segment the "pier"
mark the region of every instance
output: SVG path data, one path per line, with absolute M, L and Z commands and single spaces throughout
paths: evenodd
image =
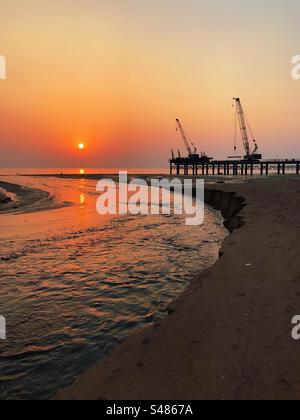
M 300 160 L 260 160 L 262 161 L 232 160 L 217 161 L 204 162 L 199 156 L 199 159 L 189 158 L 176 158 L 170 160 L 170 175 L 174 175 L 181 176 L 179 175 L 206 176 L 216 175 L 236 176 L 240 175 L 245 176 L 277 174 L 277 175 L 294 174 L 299 175 L 300 167 Z

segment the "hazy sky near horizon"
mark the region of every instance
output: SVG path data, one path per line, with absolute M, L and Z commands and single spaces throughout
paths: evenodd
M 299 0 L 187 0 L 14 0 L 8 2 L 0 0 L 0 54 L 7 59 L 7 81 L 0 80 L 0 167 L 161 167 L 166 165 L 171 148 L 185 150 L 175 127 L 175 117 L 181 117 L 189 135 L 200 148 L 218 159 L 233 154 L 234 117 L 231 97 L 240 95 L 262 152 L 268 157 L 300 156 L 300 82 L 291 78 L 291 57 L 300 53 L 300 4 Z M 80 153 L 76 147 L 82 140 L 88 147 Z

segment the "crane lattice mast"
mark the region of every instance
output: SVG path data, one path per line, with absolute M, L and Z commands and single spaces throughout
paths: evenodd
M 181 123 L 179 119 L 176 119 L 176 121 L 178 129 L 180 132 L 183 139 L 189 155 L 190 157 L 193 154 L 192 151 L 191 147 L 188 140 L 187 136 Z
M 245 117 L 242 105 L 240 99 L 241 98 L 234 98 L 234 99 L 236 103 L 236 108 L 237 116 L 239 121 L 242 138 L 243 143 L 245 150 L 247 158 L 250 158 L 250 147 L 247 129 Z
M 254 159 L 261 159 L 261 155 L 257 154 L 258 148 L 258 146 L 250 126 L 248 122 L 244 111 L 241 103 L 240 98 L 233 98 L 236 104 L 236 120 L 238 119 L 239 122 L 242 139 L 245 151 L 246 152 L 245 159 L 253 160 Z M 248 128 L 253 140 L 254 146 L 254 150 L 251 152 L 248 133 Z M 235 129 L 235 151 L 236 149 L 236 127 Z

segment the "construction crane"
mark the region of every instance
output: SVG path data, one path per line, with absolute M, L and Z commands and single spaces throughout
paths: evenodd
M 196 147 L 192 144 L 194 149 L 194 151 L 193 152 L 188 139 L 188 138 L 182 125 L 179 119 L 176 119 L 177 126 L 177 130 L 179 131 L 181 135 L 185 145 L 188 152 L 189 157 L 199 157 L 199 154 L 198 156 L 196 155 L 197 151 Z
M 241 135 L 245 152 L 244 160 L 252 161 L 255 160 L 262 160 L 262 155 L 257 153 L 258 151 L 258 146 L 250 126 L 248 122 L 244 111 L 241 102 L 240 98 L 232 98 L 236 106 L 236 124 L 238 119 Z M 248 128 L 253 139 L 254 147 L 253 151 L 251 151 L 248 133 Z M 237 151 L 237 130 L 235 130 L 235 141 L 234 150 Z
M 179 131 L 183 140 L 188 153 L 188 158 L 193 160 L 193 161 L 197 160 L 200 163 L 209 163 L 212 159 L 205 154 L 207 153 L 202 152 L 199 156 L 199 154 L 196 147 L 194 143 L 190 142 L 182 125 L 179 119 L 176 119 L 177 131 Z M 178 152 L 178 158 L 182 159 L 181 158 L 181 155 L 179 150 Z
M 171 160 L 173 161 L 177 159 L 182 159 L 180 150 L 178 150 L 178 154 L 176 158 L 173 148 L 172 150 L 171 148 Z

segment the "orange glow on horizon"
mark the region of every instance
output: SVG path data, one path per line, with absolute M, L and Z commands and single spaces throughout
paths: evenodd
M 294 10 L 281 1 L 268 9 L 268 19 L 262 19 L 266 7 L 263 2 L 199 2 L 193 0 L 187 9 L 179 0 L 160 2 L 159 6 L 154 2 L 130 0 L 131 8 L 124 7 L 122 0 L 90 2 L 60 2 L 32 0 L 30 14 L 25 2 L 12 1 L 6 4 L 6 12 L 0 16 L 1 38 L 1 54 L 6 56 L 9 68 L 7 80 L 0 81 L 1 143 L 0 166 L 18 167 L 129 168 L 162 168 L 167 166 L 171 148 L 185 156 L 187 152 L 181 137 L 175 128 L 175 117 L 180 118 L 188 135 L 198 148 L 216 159 L 223 159 L 232 154 L 234 143 L 234 112 L 231 105 L 233 96 L 241 97 L 259 146 L 265 158 L 294 157 L 300 154 L 299 93 L 300 83 L 292 79 L 290 62 L 297 49 L 294 45 L 300 34 L 297 18 L 300 11 L 300 3 L 295 1 Z M 250 16 L 256 27 L 255 34 L 247 28 Z M 243 144 L 239 137 L 238 154 L 243 153 Z

